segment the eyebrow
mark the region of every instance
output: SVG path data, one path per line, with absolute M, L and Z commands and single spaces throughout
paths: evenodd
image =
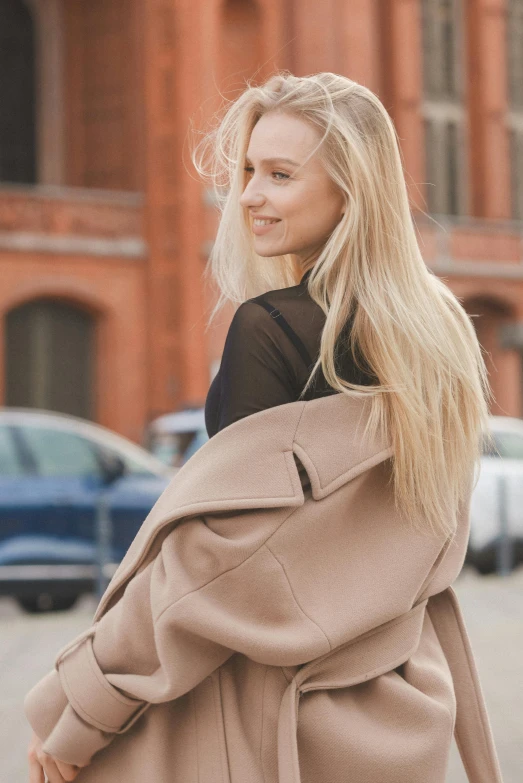
M 299 166 L 300 164 L 288 158 L 284 157 L 273 157 L 271 158 L 266 158 L 261 160 L 261 163 L 273 163 L 284 162 L 295 166 Z M 250 157 L 246 156 L 246 162 L 251 163 Z

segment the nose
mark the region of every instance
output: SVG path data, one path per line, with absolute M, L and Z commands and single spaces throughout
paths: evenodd
M 255 177 L 253 176 L 248 180 L 246 185 L 240 198 L 240 205 L 245 208 L 254 207 L 259 207 L 265 203 L 265 197 L 261 191 Z

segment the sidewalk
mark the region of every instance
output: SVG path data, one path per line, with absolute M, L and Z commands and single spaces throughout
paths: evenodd
M 521 783 L 523 779 L 523 567 L 504 580 L 495 576 L 479 577 L 472 572 L 464 571 L 455 585 L 473 648 L 502 770 L 504 783 Z M 467 779 L 454 746 L 449 766 L 448 783 L 466 783 Z

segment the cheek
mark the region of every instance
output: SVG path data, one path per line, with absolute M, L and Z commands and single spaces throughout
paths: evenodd
M 289 232 L 299 231 L 300 236 L 316 237 L 329 234 L 337 224 L 341 214 L 339 198 L 328 191 L 319 189 L 313 193 L 309 192 L 302 194 L 300 198 L 295 199 L 287 212 L 287 227 Z

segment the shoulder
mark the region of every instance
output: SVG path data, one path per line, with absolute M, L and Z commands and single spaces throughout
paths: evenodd
M 297 303 L 309 303 L 315 305 L 306 288 L 297 285 L 280 289 L 273 289 L 244 301 L 238 308 L 233 318 L 233 323 L 249 329 L 265 325 L 275 327 L 275 318 L 271 316 L 271 312 L 280 310 L 284 315 L 287 306 Z
M 257 325 L 266 323 L 269 314 L 262 303 L 262 298 L 267 295 L 254 297 L 243 302 L 236 310 L 231 323 L 237 324 L 247 328 L 251 328 Z
M 287 337 L 281 327 L 267 309 L 259 304 L 260 296 L 244 301 L 238 308 L 233 317 L 226 338 L 222 358 L 223 367 L 234 375 L 240 373 L 243 377 L 247 373 L 275 376 L 286 379 L 294 384 L 295 376 L 292 364 L 288 357 Z M 267 307 L 272 309 L 272 302 Z
M 229 329 L 226 342 L 246 345 L 253 344 L 274 344 L 279 328 L 271 314 L 275 308 L 267 301 L 264 294 L 263 298 L 257 297 L 247 300 L 238 307 L 232 319 Z
M 235 368 L 235 372 L 239 371 L 243 374 L 256 368 L 267 370 L 281 375 L 282 370 L 286 376 L 289 371 L 284 342 L 285 338 L 281 328 L 265 307 L 258 304 L 259 296 L 242 303 L 237 309 L 230 324 L 223 349 L 222 360 L 224 367 Z
M 225 341 L 220 367 L 221 388 L 225 391 L 222 396 L 222 414 L 221 421 L 224 426 L 237 419 L 256 411 L 292 400 L 295 395 L 293 370 L 282 349 L 281 343 L 280 328 L 274 321 L 266 310 L 254 301 L 248 300 L 240 304 L 233 317 Z

